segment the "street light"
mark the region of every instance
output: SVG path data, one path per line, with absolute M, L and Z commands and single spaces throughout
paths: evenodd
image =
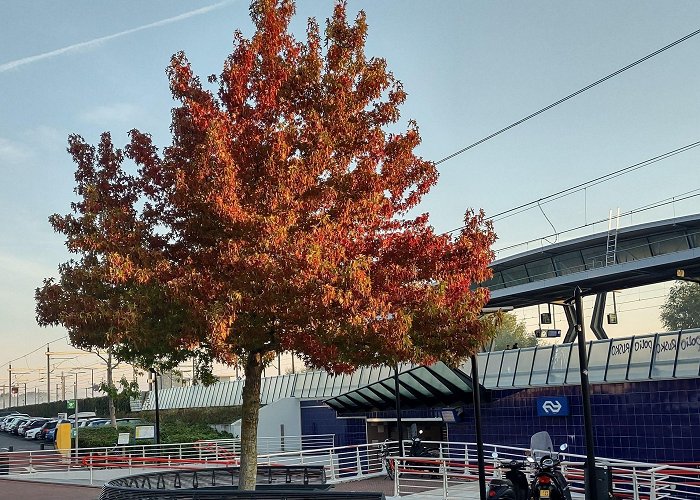
M 156 444 L 160 444 L 160 419 L 159 410 L 158 387 L 158 375 L 154 368 L 150 368 L 150 372 L 153 385 L 155 401 L 155 438 Z

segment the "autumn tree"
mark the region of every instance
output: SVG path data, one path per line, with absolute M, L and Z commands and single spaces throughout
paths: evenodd
M 381 58 L 367 58 L 364 51 L 367 28 L 364 12 L 349 23 L 344 3 L 337 3 L 324 31 L 310 18 L 304 42 L 297 41 L 288 31 L 295 7 L 291 0 L 255 0 L 249 9 L 257 31 L 249 40 L 236 31 L 233 48 L 220 74 L 201 81 L 182 52 L 174 55 L 167 70 L 172 94 L 178 104 L 172 112 L 172 143 L 160 152 L 148 134 L 133 130 L 124 150 L 110 150 L 120 166 L 108 178 L 123 179 L 139 195 L 115 204 L 128 217 L 116 240 L 106 233 L 99 235 L 109 287 L 152 288 L 186 311 L 174 334 L 161 340 L 174 348 L 197 346 L 218 361 L 243 366 L 245 381 L 243 393 L 240 489 L 255 489 L 258 417 L 262 369 L 280 352 L 294 351 L 309 365 L 340 374 L 359 366 L 407 361 L 430 363 L 441 360 L 453 365 L 478 349 L 487 337 L 478 315 L 488 299 L 488 291 L 475 285 L 488 279 L 494 233 L 482 213 L 466 211 L 463 230 L 451 235 L 436 234 L 425 215 L 410 215 L 439 177 L 434 164 L 414 154 L 421 141 L 417 125 L 410 120 L 403 132 L 396 132 L 406 93 Z M 117 327 L 119 341 L 137 341 L 140 320 L 130 320 L 126 329 Z M 123 173 L 122 154 L 138 166 L 134 180 Z M 90 146 L 81 141 L 73 155 L 80 167 Z M 97 174 L 105 167 L 93 160 Z M 114 190 L 101 190 L 112 199 Z
M 489 322 L 487 328 L 488 335 L 494 340 L 484 347 L 496 352 L 516 345 L 521 348 L 526 347 L 533 347 L 537 345 L 538 340 L 533 333 L 527 333 L 525 322 L 518 322 L 516 315 L 511 313 L 504 313 L 498 323 Z
M 109 134 L 104 134 L 98 148 L 87 145 L 77 136 L 70 136 L 68 149 L 77 164 L 75 192 L 80 201 L 72 204 L 73 214 L 50 216 L 54 230 L 65 235 L 67 248 L 76 258 L 62 264 L 58 268 L 59 278 L 47 278 L 35 293 L 37 323 L 42 326 L 64 326 L 73 346 L 96 354 L 106 363 L 107 381 L 99 388 L 109 396 L 109 411 L 111 422 L 115 425 L 114 399 L 121 395 L 131 395 L 138 389 L 126 380 L 114 382 L 113 375 L 115 369 L 123 360 L 144 368 L 166 369 L 193 355 L 192 345 L 182 341 L 188 337 L 182 326 L 192 329 L 195 323 L 187 317 L 187 310 L 176 303 L 155 284 L 129 280 L 114 280 L 108 258 L 116 246 L 122 251 L 144 246 L 141 239 L 148 238 L 152 248 L 156 247 L 148 227 L 137 221 L 140 215 L 132 209 L 140 194 L 135 178 L 124 173 L 120 166 L 124 155 L 113 147 Z
M 681 282 L 674 285 L 670 290 L 666 301 L 661 307 L 661 311 L 660 318 L 665 327 L 671 330 L 677 330 L 700 327 L 700 284 L 691 282 Z

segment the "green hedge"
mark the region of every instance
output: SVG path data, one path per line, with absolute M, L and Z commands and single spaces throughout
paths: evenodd
M 232 437 L 227 433 L 220 433 L 214 430 L 206 424 L 192 424 L 181 422 L 166 422 L 161 425 L 161 443 L 165 444 L 176 443 L 186 443 L 206 439 L 223 439 Z M 120 426 L 116 429 L 110 426 L 87 428 L 81 428 L 79 432 L 79 444 L 81 448 L 96 447 L 109 447 L 117 444 L 118 433 L 129 433 L 131 437 L 130 444 L 150 444 L 155 441 L 151 439 L 141 440 L 135 440 L 135 426 Z
M 75 410 L 67 410 L 67 401 L 53 401 L 55 402 L 14 407 L 11 409 L 34 416 L 51 417 L 55 417 L 60 413 L 65 413 L 72 414 Z M 108 405 L 108 396 L 80 399 L 78 401 L 78 412 L 89 411 L 95 412 L 99 416 L 106 416 L 109 414 Z M 131 415 L 130 403 L 128 398 L 118 398 L 115 402 L 115 407 L 118 417 Z

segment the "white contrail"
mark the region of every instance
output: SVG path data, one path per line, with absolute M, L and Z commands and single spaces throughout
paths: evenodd
M 211 11 L 219 8 L 231 2 L 231 0 L 226 0 L 219 3 L 191 11 L 172 17 L 127 30 L 117 33 L 101 37 L 91 40 L 71 45 L 58 49 L 40 54 L 0 64 L 0 73 L 2 73 L 23 66 L 64 54 L 99 45 L 107 41 L 128 35 L 138 32 L 184 20 L 191 17 L 207 13 Z

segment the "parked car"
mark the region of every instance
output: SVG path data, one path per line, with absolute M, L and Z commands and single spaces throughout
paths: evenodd
M 40 433 L 42 429 L 42 427 L 35 427 L 37 428 L 30 429 L 26 431 L 25 435 L 25 439 L 34 440 L 35 440 L 39 439 Z
M 33 418 L 24 423 L 18 427 L 18 435 L 22 436 L 26 436 L 26 432 L 33 429 L 42 427 L 45 422 L 50 419 L 42 417 L 36 417 L 38 418 Z
M 47 440 L 47 435 L 50 430 L 55 429 L 56 425 L 60 422 L 67 422 L 67 420 L 51 419 L 44 424 L 41 428 L 38 439 Z
M 21 424 L 29 420 L 29 416 L 25 416 L 21 417 L 17 417 L 11 420 L 6 426 L 6 431 L 12 434 L 18 434 L 17 430 L 20 424 Z
M 99 418 L 98 419 L 94 419 L 90 421 L 86 424 L 86 427 L 90 428 L 99 427 L 105 426 L 110 424 L 110 419 Z
M 29 415 L 22 413 L 14 413 L 4 418 L 0 424 L 0 430 L 7 432 L 9 432 L 8 427 L 17 419 L 25 417 L 29 417 Z
M 123 425 L 134 426 L 144 425 L 148 425 L 148 423 L 143 420 L 139 418 L 118 418 L 120 419 L 116 419 L 116 422 L 117 426 Z
M 64 423 L 71 423 L 70 421 L 65 419 L 60 419 L 62 420 L 56 420 L 52 428 L 48 429 L 45 436 L 44 440 L 51 443 L 55 442 L 56 436 L 56 431 L 59 424 Z

